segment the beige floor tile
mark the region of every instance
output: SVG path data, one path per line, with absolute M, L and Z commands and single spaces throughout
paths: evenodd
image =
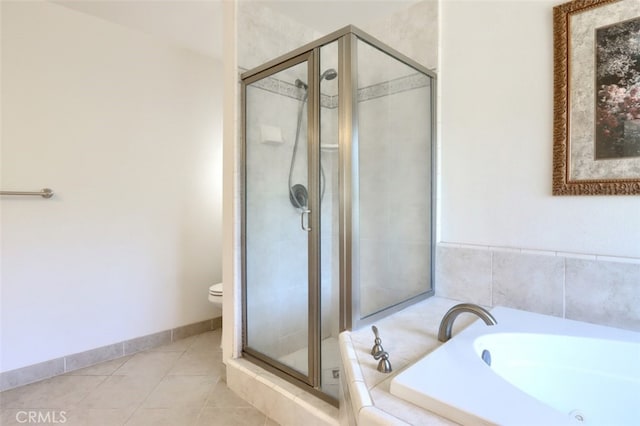
M 187 351 L 180 357 L 169 372 L 168 375 L 205 375 L 219 378 L 224 374 L 225 367 L 218 355 L 204 352 L 198 352 L 192 353 Z
M 0 409 L 0 425 L 5 426 L 12 426 L 22 424 L 17 421 L 18 412 L 23 411 L 20 409 L 6 409 L 2 408 L 4 409 Z
M 251 406 L 248 402 L 241 398 L 228 387 L 224 381 L 220 380 L 215 385 L 211 391 L 207 399 L 206 404 L 207 407 L 232 408 L 246 408 Z
M 5 426 L 12 426 L 30 424 L 61 424 L 67 421 L 67 413 L 65 410 L 53 409 L 4 409 L 0 411 L 0 425 Z
M 39 425 L 62 424 L 66 426 L 122 426 L 132 414 L 132 410 L 108 409 L 73 409 L 69 410 L 51 409 L 8 409 L 2 411 L 0 415 L 0 425 L 4 426 L 29 425 L 39 424 Z
M 127 409 L 72 409 L 66 413 L 66 420 L 63 424 L 66 426 L 120 426 L 124 424 L 131 415 L 133 411 L 132 407 Z
M 36 383 L 6 391 L 0 394 L 0 404 L 3 409 L 14 408 L 36 409 L 40 408 L 53 409 L 69 409 L 73 408 L 89 393 L 95 389 L 106 380 L 107 376 L 70 376 L 62 375 Z
M 143 408 L 202 408 L 208 396 L 216 383 L 217 379 L 210 376 L 166 376 L 156 387 L 143 404 Z
M 201 413 L 196 425 L 199 426 L 264 426 L 266 420 L 266 416 L 256 409 L 252 407 L 246 408 L 223 408 L 205 407 Z
M 240 398 L 227 387 L 224 379 L 226 370 L 221 358 L 220 343 L 221 329 L 177 341 L 156 349 L 101 363 L 40 382 L 0 393 L 0 425 L 5 426 L 32 424 L 51 424 L 54 419 L 65 426 L 94 426 L 149 425 L 192 426 L 196 424 L 230 426 L 273 426 L 277 424 Z M 49 423 L 27 423 L 31 411 L 38 415 Z
M 272 419 L 267 417 L 265 422 L 265 426 L 279 426 L 279 423 L 278 423 Z
M 113 373 L 115 375 L 148 376 L 164 377 L 181 355 L 181 352 L 141 352 L 136 354 Z
M 106 376 L 112 374 L 133 356 L 125 356 L 109 361 L 104 362 L 88 367 L 72 371 L 66 374 L 76 376 L 80 375 L 95 376 Z
M 159 409 L 153 408 L 139 408 L 126 423 L 126 426 L 190 426 L 195 424 L 201 409 L 199 408 L 164 408 Z
M 193 353 L 195 352 L 211 354 L 212 353 L 221 353 L 220 343 L 221 339 L 221 330 L 216 330 L 196 336 L 197 338 L 188 350 L 188 352 Z
M 198 335 L 194 336 L 191 336 L 184 339 L 177 340 L 169 344 L 165 345 L 155 348 L 148 350 L 151 352 L 172 352 L 176 351 L 179 352 L 183 352 L 187 350 L 195 343 L 199 336 Z
M 153 376 L 127 376 L 115 375 L 109 377 L 83 400 L 81 404 L 81 408 L 100 408 L 104 409 L 108 408 L 117 409 L 135 408 L 147 398 L 158 384 L 162 378 Z

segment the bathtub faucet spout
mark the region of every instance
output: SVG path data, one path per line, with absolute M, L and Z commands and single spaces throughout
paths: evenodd
M 438 340 L 442 342 L 448 341 L 452 335 L 452 328 L 454 321 L 458 315 L 464 312 L 475 314 L 489 326 L 496 325 L 497 321 L 487 310 L 480 306 L 468 303 L 462 303 L 451 308 L 444 316 L 439 327 Z

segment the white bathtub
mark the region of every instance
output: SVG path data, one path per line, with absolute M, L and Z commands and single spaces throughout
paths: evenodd
M 465 425 L 491 424 L 544 426 L 549 425 L 640 425 L 640 333 L 600 326 L 500 307 L 496 307 L 491 312 L 499 324 L 490 327 L 478 320 L 437 349 L 396 376 L 391 383 L 389 392 L 401 398 Z M 481 355 L 485 349 L 491 354 L 491 367 L 484 362 Z

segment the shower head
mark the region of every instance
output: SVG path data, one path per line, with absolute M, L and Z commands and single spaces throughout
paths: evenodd
M 328 80 L 326 81 L 332 80 L 336 78 L 338 74 L 336 70 L 332 68 L 326 70 L 321 74 L 320 79 L 320 83 L 324 79 Z M 306 90 L 308 89 L 308 85 L 300 79 L 296 79 L 294 83 L 296 87 Z
M 325 70 L 322 74 L 320 78 L 320 82 L 321 81 L 324 79 L 328 80 L 332 80 L 336 78 L 338 74 L 336 70 L 332 68 Z

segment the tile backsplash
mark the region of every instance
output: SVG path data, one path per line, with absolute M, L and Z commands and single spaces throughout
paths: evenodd
M 518 309 L 636 331 L 640 331 L 640 259 L 630 258 L 605 258 L 594 255 L 573 254 L 567 253 L 444 243 L 439 243 L 436 252 L 436 295 L 443 297 L 489 306 L 501 305 Z

